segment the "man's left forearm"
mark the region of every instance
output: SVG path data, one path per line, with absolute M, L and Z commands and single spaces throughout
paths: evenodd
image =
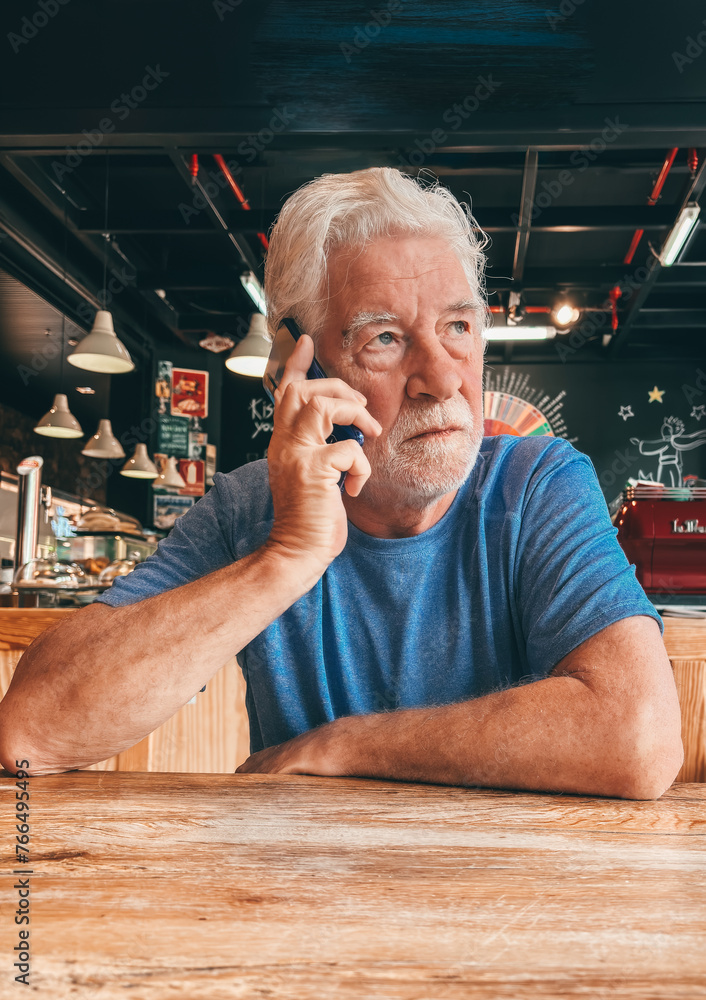
M 683 761 L 680 710 L 672 669 L 656 623 L 651 617 L 633 616 L 606 627 L 565 656 L 548 678 L 456 704 L 367 715 L 342 717 L 279 745 L 254 754 L 238 768 L 238 772 L 271 772 L 370 777 L 459 785 L 577 793 L 645 799 L 658 798 L 674 780 Z
M 582 681 L 572 677 L 550 677 L 544 680 L 453 705 L 340 718 L 318 730 L 321 750 L 334 746 L 332 770 L 339 774 L 458 785 L 569 792 L 637 798 L 654 798 L 661 795 L 675 777 L 650 774 L 649 748 L 644 745 L 638 726 L 627 726 L 619 706 L 602 703 Z

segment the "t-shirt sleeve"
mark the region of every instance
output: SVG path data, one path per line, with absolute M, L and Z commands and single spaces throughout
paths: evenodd
M 214 477 L 214 485 L 205 496 L 176 521 L 168 536 L 160 542 L 155 552 L 126 576 L 117 578 L 111 587 L 95 600 L 115 607 L 128 605 L 193 581 L 233 562 L 232 539 L 233 502 L 226 485 L 226 477 L 218 473 Z
M 617 530 L 611 522 L 606 503 L 590 460 L 565 441 L 557 441 L 544 451 L 527 489 L 522 510 L 516 559 L 516 596 L 530 671 L 534 675 L 547 676 L 560 661 L 580 644 L 607 626 L 627 617 L 645 615 L 656 619 L 663 633 L 662 620 L 636 579 L 634 566 L 630 565 L 616 538 Z

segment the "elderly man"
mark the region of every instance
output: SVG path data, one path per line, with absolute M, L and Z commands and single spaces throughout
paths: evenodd
M 426 187 L 388 167 L 326 176 L 302 188 L 286 202 L 273 232 L 266 269 L 267 316 L 273 334 L 283 316 L 294 317 L 304 332 L 277 391 L 274 430 L 267 459 L 215 478 L 214 488 L 174 528 L 157 553 L 90 607 L 40 637 L 27 652 L 0 710 L 0 751 L 6 768 L 27 757 L 34 775 L 85 766 L 131 746 L 175 713 L 236 652 L 246 679 L 252 755 L 237 771 L 342 775 L 644 798 L 658 797 L 673 781 L 681 764 L 680 712 L 658 618 L 619 548 L 590 462 L 563 440 L 483 436 L 482 370 L 487 309 L 482 292 L 483 253 L 470 218 L 445 188 Z M 333 424 L 356 424 L 366 442 L 327 443 Z M 306 381 L 314 347 L 328 379 Z

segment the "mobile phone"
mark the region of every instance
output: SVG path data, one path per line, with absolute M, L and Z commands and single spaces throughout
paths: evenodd
M 274 393 L 280 382 L 283 375 L 285 366 L 295 347 L 301 333 L 295 321 L 290 318 L 284 318 L 279 327 L 272 345 L 271 351 L 263 378 L 263 386 L 270 399 L 274 402 Z M 332 433 L 327 440 L 328 443 L 350 439 L 363 446 L 364 442 L 364 437 L 360 430 L 352 425 L 334 425 Z M 307 373 L 307 379 L 327 378 L 326 374 L 315 357 Z

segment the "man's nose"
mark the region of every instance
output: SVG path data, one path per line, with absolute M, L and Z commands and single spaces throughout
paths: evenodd
M 409 358 L 409 370 L 406 390 L 411 399 L 425 396 L 443 400 L 452 398 L 457 394 L 463 383 L 459 360 L 452 358 L 436 335 L 414 346 Z

